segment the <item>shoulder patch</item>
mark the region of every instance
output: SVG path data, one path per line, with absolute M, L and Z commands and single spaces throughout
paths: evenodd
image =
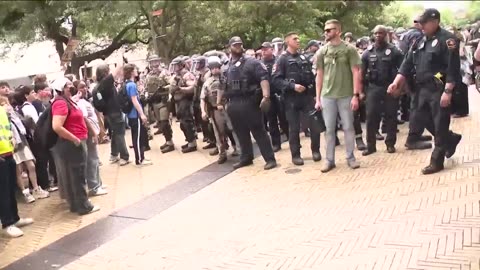
M 451 38 L 446 41 L 446 42 L 448 49 L 452 50 L 457 48 L 457 43 L 455 39 Z

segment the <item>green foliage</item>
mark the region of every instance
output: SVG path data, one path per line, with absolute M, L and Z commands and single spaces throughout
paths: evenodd
M 214 49 L 223 49 L 231 36 L 237 35 L 243 38 L 245 48 L 257 48 L 262 42 L 283 36 L 290 31 L 300 32 L 304 46 L 311 39 L 319 39 L 322 34 L 323 25 L 326 20 L 334 18 L 342 21 L 344 32 L 351 32 L 356 36 L 368 34 L 371 29 L 383 20 L 382 13 L 385 7 L 390 1 L 361 1 L 355 0 L 333 1 L 178 1 L 171 0 L 155 1 L 60 1 L 39 0 L 31 1 L 0 2 L 0 35 L 6 42 L 29 42 L 48 39 L 64 45 L 73 33 L 82 41 L 76 53 L 84 61 L 91 59 L 83 56 L 99 57 L 98 51 L 104 52 L 106 56 L 120 47 L 111 45 L 131 44 L 140 41 L 146 42 L 150 36 L 150 21 L 153 25 L 158 46 L 158 54 L 168 59 L 180 54 L 187 55 Z M 164 9 L 163 15 L 151 18 L 151 11 Z M 60 55 L 63 51 L 63 46 L 56 46 Z

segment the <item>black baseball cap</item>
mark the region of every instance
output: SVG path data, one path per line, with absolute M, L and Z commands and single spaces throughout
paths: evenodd
M 433 20 L 435 19 L 440 20 L 440 12 L 436 9 L 432 8 L 428 8 L 430 9 L 427 9 L 422 13 L 418 19 L 418 22 L 421 23 L 425 23 L 428 21 Z
M 229 41 L 229 46 L 236 44 L 243 44 L 243 42 L 240 37 L 236 36 L 232 37 Z
M 263 42 L 261 46 L 260 45 L 260 49 L 265 48 L 273 48 L 273 45 L 269 42 Z

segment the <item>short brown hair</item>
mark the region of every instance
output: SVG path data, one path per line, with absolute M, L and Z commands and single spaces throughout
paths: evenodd
M 130 79 L 132 78 L 134 70 L 136 69 L 136 66 L 133 64 L 126 64 L 123 68 L 124 78 L 125 80 Z
M 284 37 L 284 39 L 286 39 L 291 36 L 294 35 L 298 35 L 298 33 L 296 32 L 291 32 L 287 33 Z
M 46 74 L 38 74 L 36 75 L 35 75 L 33 79 L 34 83 L 34 84 L 41 83 L 45 83 L 47 80 Z
M 333 24 L 337 26 L 339 29 L 340 31 L 342 27 L 341 22 L 335 19 L 329 19 L 331 20 L 327 20 L 325 23 L 325 25 L 329 24 Z

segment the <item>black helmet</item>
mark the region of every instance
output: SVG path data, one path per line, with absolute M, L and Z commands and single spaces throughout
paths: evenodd
M 192 58 L 192 64 L 191 71 L 193 71 L 200 70 L 206 66 L 207 61 L 206 57 L 202 56 L 197 56 L 199 57 Z
M 185 65 L 185 61 L 183 57 L 177 57 L 175 58 L 171 61 L 172 66 L 173 65 Z

